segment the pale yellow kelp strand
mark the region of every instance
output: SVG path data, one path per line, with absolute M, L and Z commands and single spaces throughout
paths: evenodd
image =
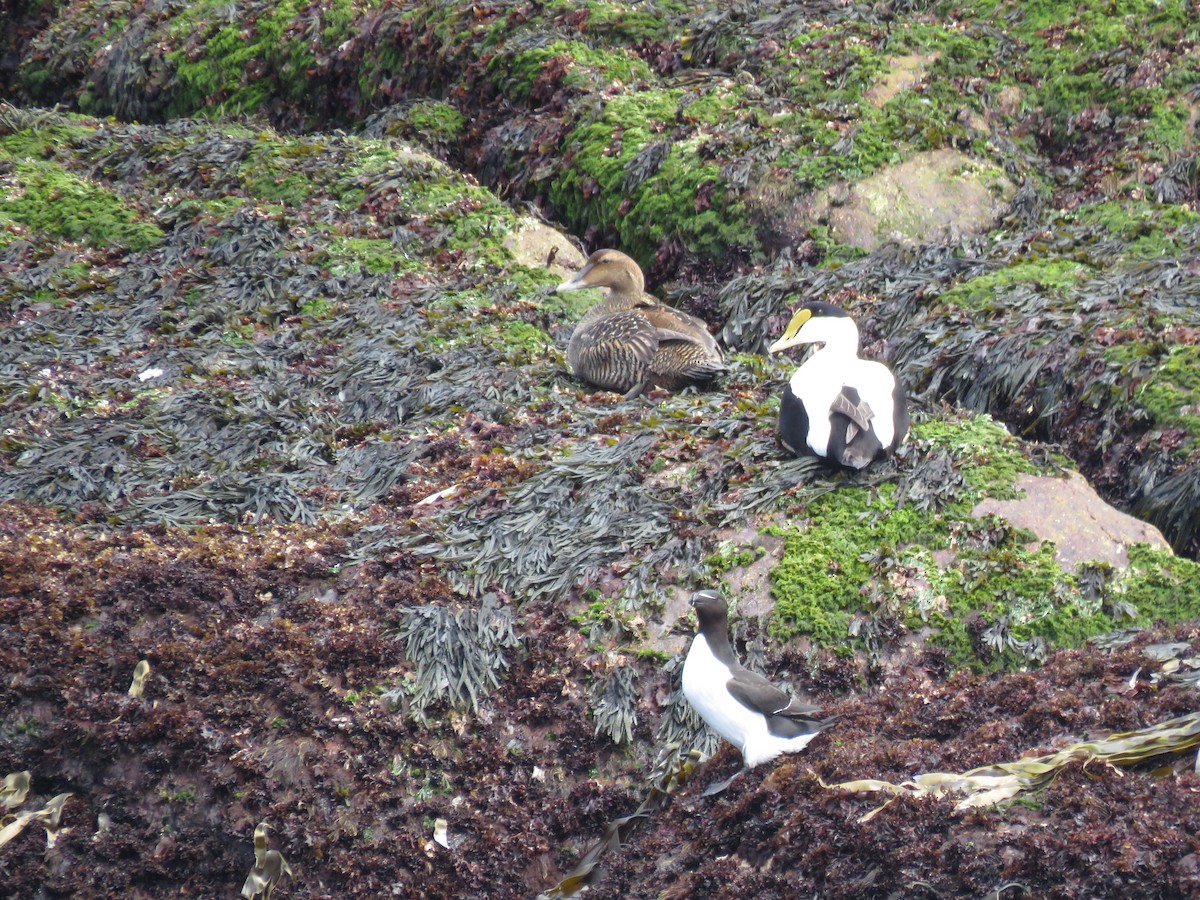
M 1141 730 L 1112 734 L 1108 738 L 1074 743 L 1052 754 L 976 768 L 962 774 L 928 773 L 898 784 L 872 779 L 856 780 L 830 785 L 821 781 L 822 787 L 860 793 L 889 792 L 893 795 L 888 801 L 860 817 L 857 822 L 867 822 L 900 795 L 939 797 L 953 791 L 965 795 L 955 806 L 955 811 L 990 805 L 1012 798 L 1021 792 L 1039 788 L 1050 782 L 1060 770 L 1071 762 L 1097 760 L 1113 766 L 1132 765 L 1164 754 L 1180 752 L 1200 744 L 1200 712 L 1195 712 Z
M 128 690 L 128 696 L 135 698 L 139 698 L 143 695 L 146 677 L 149 675 L 151 668 L 149 662 L 144 659 L 137 663 L 135 667 L 131 684 Z
M 63 807 L 66 801 L 73 794 L 66 792 L 55 796 L 39 809 L 23 811 L 0 817 L 0 849 L 5 846 L 21 834 L 30 823 L 37 821 L 42 824 L 46 833 L 48 850 L 52 849 L 56 840 Z M 31 782 L 31 773 L 27 770 L 8 774 L 0 787 L 0 802 L 6 810 L 15 809 L 23 804 L 29 793 Z
M 269 900 L 273 890 L 283 876 L 292 874 L 290 867 L 279 851 L 268 849 L 267 833 L 270 827 L 265 821 L 256 826 L 254 834 L 254 845 L 255 863 L 250 871 L 242 888 L 241 897 L 253 900 L 261 896 L 263 900 Z

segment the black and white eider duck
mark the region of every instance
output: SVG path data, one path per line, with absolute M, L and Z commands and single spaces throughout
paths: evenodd
M 682 689 L 689 703 L 709 726 L 741 751 L 744 767 L 734 776 L 783 754 L 801 751 L 818 733 L 831 725 L 836 717 L 820 718 L 822 709 L 793 698 L 762 676 L 745 668 L 736 657 L 729 640 L 727 602 L 716 590 L 701 590 L 692 595 L 691 604 L 697 612 L 699 627 L 685 661 L 682 674 Z M 732 778 L 708 789 L 705 794 L 717 793 L 728 785 Z
M 884 363 L 858 358 L 859 331 L 853 319 L 838 307 L 824 302 L 808 302 L 795 313 L 781 337 L 768 348 L 772 354 L 803 343 L 825 343 L 792 374 L 781 401 L 779 425 L 782 444 L 798 455 L 816 455 L 850 469 L 862 470 L 873 461 L 895 450 L 908 432 L 909 419 L 903 387 Z
M 606 298 L 589 309 L 578 322 L 568 347 L 567 358 L 575 375 L 594 385 L 632 397 L 653 386 L 673 391 L 692 382 L 705 381 L 726 370 L 721 351 L 702 320 L 667 305 L 644 291 L 644 274 L 633 259 L 618 250 L 606 249 L 595 251 L 577 274 L 557 287 L 559 292 L 588 288 L 605 288 Z

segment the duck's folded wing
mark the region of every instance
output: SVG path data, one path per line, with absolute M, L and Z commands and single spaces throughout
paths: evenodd
M 779 737 L 791 738 L 806 734 L 813 734 L 831 725 L 833 718 L 821 719 L 822 709 L 794 698 L 754 672 L 742 671 L 728 681 L 727 686 L 733 697 L 748 708 L 765 716 L 769 732 Z
M 660 342 L 653 365 L 655 373 L 671 374 L 687 380 L 703 380 L 728 370 L 719 355 L 712 354 L 705 348 L 689 340 L 668 339 L 659 331 Z
M 659 346 L 658 332 L 645 316 L 634 310 L 625 310 L 601 319 L 577 330 L 568 347 L 568 359 L 576 375 L 601 388 L 624 392 L 643 381 Z
M 719 361 L 722 356 L 714 338 L 703 321 L 693 316 L 663 304 L 653 306 L 648 306 L 642 309 L 643 314 L 664 334 L 669 335 L 672 340 L 689 341 L 703 348 L 712 356 Z

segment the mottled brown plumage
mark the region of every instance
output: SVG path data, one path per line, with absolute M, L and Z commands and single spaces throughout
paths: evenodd
M 559 292 L 587 288 L 605 288 L 606 298 L 588 310 L 578 323 L 568 347 L 568 360 L 576 375 L 601 388 L 635 396 L 651 386 L 674 390 L 696 381 L 704 381 L 725 370 L 721 351 L 702 320 L 669 306 L 644 291 L 644 279 L 638 264 L 624 253 L 607 249 L 594 252 L 581 271 L 558 287 Z

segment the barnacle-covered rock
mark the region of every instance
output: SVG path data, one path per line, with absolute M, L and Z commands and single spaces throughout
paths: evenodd
M 810 229 L 818 225 L 826 227 L 830 238 L 838 243 L 870 251 L 889 241 L 912 245 L 932 242 L 955 243 L 964 237 L 989 231 L 1006 209 L 1015 189 L 999 169 L 991 169 L 954 150 L 924 151 L 899 164 L 884 169 L 849 186 L 841 185 L 844 196 L 835 196 L 837 188 L 829 188 L 802 202 L 793 233 L 780 236 L 795 245 L 802 241 Z

